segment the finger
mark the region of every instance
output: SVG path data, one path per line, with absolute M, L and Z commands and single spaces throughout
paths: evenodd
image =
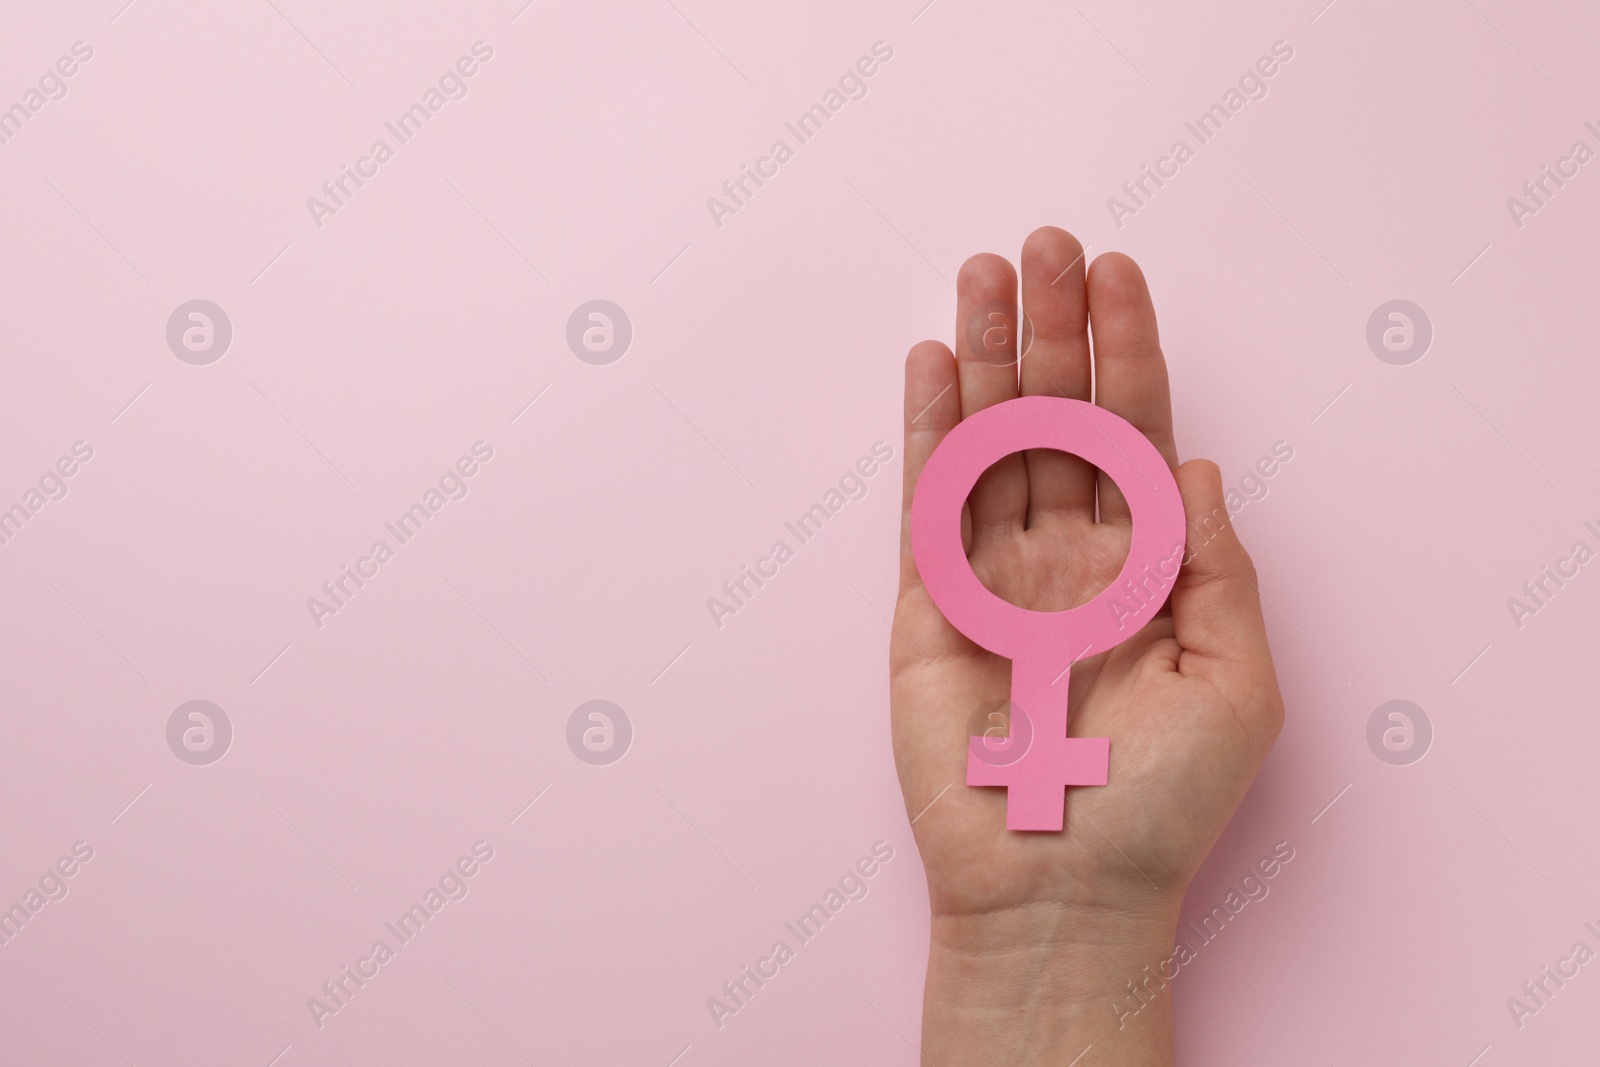
M 1016 337 L 1016 275 L 1009 261 L 994 254 L 978 254 L 965 261 L 958 276 L 956 352 L 963 418 L 1017 396 Z M 979 478 L 969 498 L 975 543 L 1020 529 L 1025 521 L 1028 493 L 1026 467 L 1020 453 L 1002 458 Z
M 1021 394 L 1048 395 L 1088 401 L 1092 392 L 1084 249 L 1072 233 L 1051 226 L 1035 230 L 1024 243 L 1021 259 L 1021 285 L 1023 320 L 1019 354 Z M 1094 518 L 1096 469 L 1082 458 L 1050 449 L 1033 449 L 1024 454 L 1029 494 L 1027 524 L 1031 528 L 1065 515 Z
M 1170 466 L 1177 466 L 1166 364 L 1159 343 L 1155 312 L 1146 280 L 1134 260 L 1119 253 L 1108 253 L 1097 258 L 1089 269 L 1086 284 L 1093 345 L 1097 404 L 1127 420 L 1151 440 Z M 1111 479 L 1102 473 L 1097 480 L 1101 521 L 1130 522 L 1127 501 Z
M 1219 468 L 1209 460 L 1193 460 L 1178 467 L 1175 475 L 1183 501 L 1188 528 L 1185 558 L 1170 599 L 1175 638 L 1181 648 L 1180 671 L 1200 674 L 1212 682 L 1235 708 L 1265 717 L 1252 725 L 1277 731 L 1273 716 L 1281 717 L 1281 706 L 1262 708 L 1261 693 L 1278 693 L 1263 617 L 1256 571 L 1229 518 Z
M 936 341 L 924 341 L 910 349 L 905 366 L 903 484 L 901 547 L 901 591 L 922 583 L 911 550 L 911 510 L 917 481 L 932 452 L 961 418 L 960 396 L 955 358 L 947 346 Z

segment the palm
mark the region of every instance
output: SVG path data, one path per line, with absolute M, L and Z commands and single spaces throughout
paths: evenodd
M 934 914 L 976 914 L 1041 903 L 1100 903 L 1151 892 L 1182 891 L 1238 801 L 1276 732 L 1281 712 L 1248 561 L 1228 527 L 1197 549 L 1194 520 L 1222 504 L 1214 468 L 1192 463 L 1176 470 L 1191 523 L 1190 554 L 1170 608 L 1124 644 L 1074 666 L 1070 682 L 1071 734 L 1112 738 L 1110 784 L 1066 790 L 1066 826 L 1062 833 L 1019 833 L 1005 830 L 1005 790 L 966 787 L 967 737 L 988 727 L 1009 696 L 1010 663 L 968 641 L 947 622 L 923 587 L 903 536 L 901 586 L 890 653 L 895 752 L 907 808 L 926 865 Z M 1038 334 L 1021 365 L 969 348 L 969 330 L 959 330 L 956 355 L 934 343 L 917 347 L 907 365 L 907 504 L 922 462 L 960 417 L 1023 392 L 1087 397 L 1092 358 L 1101 404 L 1135 423 L 1175 465 L 1165 374 L 1143 278 L 1123 257 L 1105 257 L 1085 276 L 1077 243 L 1060 230 L 1041 230 L 1031 237 L 1023 255 L 1022 302 Z M 1012 603 L 1038 610 L 1063 610 L 1084 603 L 1112 582 L 1127 555 L 1131 527 L 1119 492 L 1080 459 L 1043 451 L 1009 457 L 986 472 L 969 500 L 969 563 L 988 589 Z M 974 257 L 961 274 L 958 319 L 1016 297 L 1014 275 L 998 257 Z M 1086 327 L 1093 318 L 1093 356 Z

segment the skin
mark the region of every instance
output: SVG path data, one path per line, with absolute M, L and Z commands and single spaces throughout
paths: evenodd
M 986 253 L 967 259 L 958 276 L 956 350 L 931 340 L 912 347 L 906 362 L 904 480 L 900 583 L 890 650 L 892 732 L 898 774 L 928 879 L 932 928 L 924 1006 L 923 1057 L 933 1067 L 973 1064 L 1068 1064 L 1089 1048 L 1079 1066 L 1172 1064 L 1171 988 L 1152 981 L 1137 1004 L 1128 985 L 1172 956 L 1184 890 L 1237 807 L 1280 730 L 1284 711 L 1265 632 L 1254 567 L 1228 519 L 1218 467 L 1205 459 L 1178 464 L 1166 367 L 1148 285 L 1134 260 L 1115 252 L 1086 265 L 1081 244 L 1067 231 L 1045 226 L 1028 236 L 1021 254 L 1020 296 L 1033 336 L 1019 364 L 1015 334 L 1019 276 L 1007 259 Z M 967 738 L 992 726 L 1010 691 L 1010 663 L 967 640 L 946 621 L 923 587 L 910 549 L 910 509 L 916 480 L 933 449 L 962 418 L 1020 394 L 1091 399 L 1144 432 L 1173 468 L 1189 525 L 1187 553 L 1166 608 L 1137 635 L 1108 652 L 1075 664 L 1070 675 L 1070 735 L 1111 738 L 1109 785 L 1066 790 L 1064 832 L 1016 833 L 1005 828 L 1006 790 L 966 787 Z M 1014 604 L 1038 610 L 1063 610 L 1086 602 L 1112 582 L 1127 555 L 1132 521 L 1120 491 L 1083 459 L 1039 449 L 1006 457 L 978 479 L 962 518 L 970 565 L 986 587 Z

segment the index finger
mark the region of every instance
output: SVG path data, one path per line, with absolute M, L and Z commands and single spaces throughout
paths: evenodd
M 1108 253 L 1095 259 L 1088 272 L 1087 287 L 1095 373 L 1095 403 L 1129 421 L 1155 445 L 1170 467 L 1177 467 L 1167 367 L 1160 345 L 1152 299 L 1144 275 L 1132 259 L 1119 253 Z M 1127 501 L 1111 480 L 1102 474 L 1098 481 L 1101 521 L 1131 522 Z

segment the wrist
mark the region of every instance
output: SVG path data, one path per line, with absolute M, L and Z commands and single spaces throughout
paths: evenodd
M 1168 894 L 1135 901 L 1120 909 L 1041 904 L 976 915 L 934 915 L 924 1007 L 923 1042 L 926 1058 L 940 1067 L 959 1067 L 963 1064 L 1068 1064 L 1092 1045 L 1096 1067 L 1121 1064 L 1155 1067 L 1172 1062 L 1170 974 L 1181 894 Z

